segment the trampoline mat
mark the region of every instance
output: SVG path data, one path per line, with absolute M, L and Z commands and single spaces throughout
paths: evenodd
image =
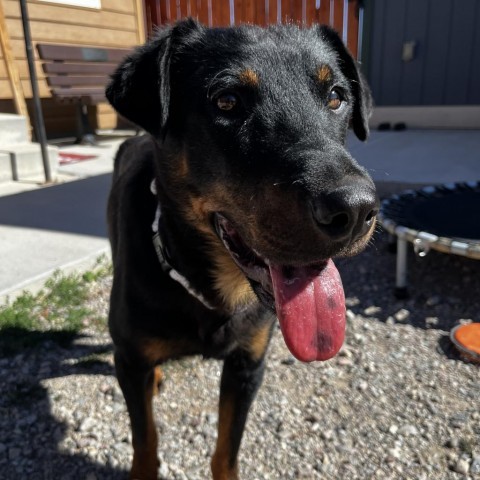
M 438 188 L 432 193 L 417 192 L 403 195 L 396 199 L 390 199 L 389 203 L 382 208 L 385 217 L 393 220 L 396 224 L 419 231 L 424 231 L 438 236 L 473 240 L 477 242 L 480 238 L 480 190 L 478 186 L 474 189 L 468 188 L 451 190 L 444 188 Z

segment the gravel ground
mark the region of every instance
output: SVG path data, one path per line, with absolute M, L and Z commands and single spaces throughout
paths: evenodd
M 462 361 L 452 348 L 446 334 L 458 322 L 480 321 L 480 262 L 431 252 L 425 259 L 410 258 L 412 299 L 397 302 L 392 295 L 395 256 L 386 252 L 386 236 L 381 233 L 367 251 L 355 258 L 338 260 L 347 296 L 348 319 L 346 344 L 338 356 L 329 362 L 305 365 L 291 358 L 277 330 L 270 348 L 265 381 L 252 410 L 241 450 L 241 479 L 280 479 L 394 479 L 480 480 L 480 390 L 479 367 Z M 129 424 L 124 402 L 114 376 L 110 342 L 107 333 L 88 329 L 67 348 L 49 338 L 38 347 L 0 360 L 0 479 L 97 479 L 124 478 L 131 459 Z M 221 364 L 194 358 L 166 365 L 166 388 L 154 402 L 160 435 L 160 478 L 171 480 L 209 478 L 209 460 L 215 443 L 217 418 L 216 407 Z M 95 285 L 90 306 L 106 316 L 109 279 Z

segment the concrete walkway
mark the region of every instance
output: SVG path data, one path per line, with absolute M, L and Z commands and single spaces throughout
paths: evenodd
M 0 301 L 7 296 L 13 296 L 23 289 L 37 286 L 56 269 L 84 268 L 90 264 L 101 254 L 109 251 L 105 223 L 105 210 L 114 156 L 121 139 L 101 143 L 99 147 L 72 146 L 60 149 L 64 152 L 96 155 L 96 159 L 60 166 L 60 183 L 52 186 L 43 187 L 34 181 L 0 183 Z M 480 131 L 447 131 L 408 130 L 400 132 L 372 132 L 370 139 L 364 145 L 351 134 L 348 141 L 350 150 L 359 163 L 366 167 L 376 182 L 381 196 L 411 186 L 440 183 L 480 180 Z

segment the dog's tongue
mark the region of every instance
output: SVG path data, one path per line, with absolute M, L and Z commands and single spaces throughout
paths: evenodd
M 298 359 L 305 362 L 317 360 L 326 360 L 334 356 L 338 352 L 342 345 L 345 333 L 345 300 L 343 288 L 339 273 L 331 259 L 320 272 L 308 267 L 284 267 L 270 264 L 270 270 L 275 300 L 276 311 L 286 344 L 292 354 Z

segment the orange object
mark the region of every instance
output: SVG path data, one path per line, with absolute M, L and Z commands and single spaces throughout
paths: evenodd
M 454 328 L 451 333 L 451 339 L 459 351 L 469 360 L 477 362 L 480 362 L 480 323 L 473 323 L 465 325 L 461 325 Z

